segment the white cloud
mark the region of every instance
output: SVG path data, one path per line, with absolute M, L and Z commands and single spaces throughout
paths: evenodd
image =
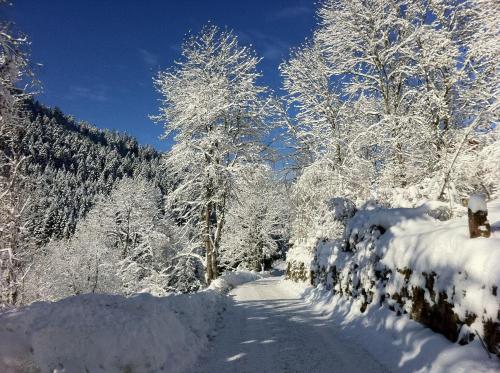
M 273 20 L 290 19 L 296 18 L 299 17 L 307 16 L 312 13 L 312 9 L 306 6 L 293 6 L 291 7 L 285 7 L 274 13 L 269 16 L 269 19 Z
M 153 53 L 145 49 L 140 48 L 139 51 L 140 56 L 142 59 L 145 65 L 150 68 L 159 66 L 158 65 L 158 56 Z
M 68 99 L 73 100 L 84 99 L 92 101 L 101 102 L 108 102 L 111 98 L 109 94 L 109 88 L 107 85 L 99 84 L 91 87 L 85 87 L 78 85 L 74 85 L 69 87 L 69 93 L 67 96 Z

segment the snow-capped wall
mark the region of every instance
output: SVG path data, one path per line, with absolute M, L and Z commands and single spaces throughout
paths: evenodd
M 491 351 L 500 355 L 500 299 L 498 289 L 500 282 L 500 200 L 488 203 L 489 217 L 493 232 L 491 237 L 470 239 L 466 215 L 443 222 L 433 217 L 441 218 L 445 207 L 438 203 L 428 204 L 415 208 L 384 209 L 380 208 L 359 211 L 347 224 L 343 237 L 317 241 L 315 249 L 315 257 L 311 266 L 311 281 L 316 285 L 321 285 L 339 294 L 360 300 L 362 312 L 369 304 L 384 304 L 399 313 L 406 313 L 412 318 L 443 334 L 449 339 L 463 344 L 467 343 L 478 335 Z

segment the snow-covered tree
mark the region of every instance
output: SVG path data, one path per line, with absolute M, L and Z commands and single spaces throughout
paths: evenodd
M 26 285 L 27 301 L 38 299 L 55 299 L 75 294 L 99 292 L 127 294 L 146 291 L 159 295 L 166 293 L 170 279 L 166 271 L 169 266 L 168 255 L 173 256 L 176 250 L 177 241 L 173 236 L 169 222 L 163 218 L 161 194 L 152 183 L 139 178 L 122 180 L 112 192 L 110 196 L 102 196 L 85 218 L 78 223 L 75 234 L 68 240 L 53 241 L 46 245 L 36 257 L 32 273 L 28 276 Z M 174 253 L 167 253 L 171 249 Z
M 470 167 L 471 161 L 475 159 L 478 151 L 491 140 L 485 140 L 483 136 L 490 137 L 493 122 L 498 121 L 499 108 L 497 99 L 500 82 L 498 78 L 500 49 L 498 41 L 500 36 L 500 27 L 497 21 L 500 13 L 500 6 L 496 1 L 444 1 L 433 3 L 431 8 L 437 19 L 430 25 L 434 32 L 446 36 L 448 41 L 459 53 L 454 54 L 454 60 L 448 62 L 447 67 L 440 67 L 437 71 L 432 65 L 423 64 L 422 68 L 426 70 L 426 84 L 431 85 L 432 89 L 427 88 L 427 92 L 432 92 L 434 100 L 430 108 L 434 118 L 432 122 L 437 129 L 436 138 L 440 140 L 436 147 L 442 152 L 436 164 L 439 187 L 437 192 L 440 199 L 451 199 L 468 195 L 471 191 L 471 177 L 479 177 L 473 184 L 484 186 L 474 190 L 490 194 L 493 190 L 484 187 L 487 183 L 483 177 L 473 171 L 474 167 Z M 472 171 L 468 175 L 464 174 L 465 169 Z
M 376 154 L 382 181 L 389 186 L 404 186 L 418 179 L 427 165 L 427 161 L 432 162 L 432 153 L 429 144 L 431 133 L 426 127 L 428 120 L 426 111 L 421 110 L 420 99 L 421 78 L 418 73 L 419 63 L 416 50 L 427 10 L 422 1 L 413 1 L 389 2 L 384 0 L 366 1 L 327 1 L 319 9 L 320 25 L 315 35 L 315 41 L 325 54 L 333 76 L 343 96 L 355 101 L 363 99 L 362 112 L 366 125 L 374 125 L 371 135 L 377 140 L 378 150 Z M 436 44 L 426 50 L 434 61 L 441 50 Z M 452 53 L 448 59 L 454 59 Z M 443 54 L 451 52 L 446 49 Z
M 124 258 L 131 254 L 132 250 L 140 245 L 142 236 L 147 232 L 151 230 L 160 217 L 161 212 L 162 198 L 160 191 L 150 182 L 140 179 L 125 178 L 119 182 L 109 199 L 104 198 L 98 205 L 103 207 L 102 217 L 105 221 L 107 235 L 112 247 L 114 246 L 120 251 L 120 255 Z
M 172 179 L 173 191 L 167 195 L 167 204 L 183 227 L 191 243 L 187 250 L 194 254 L 203 246 L 205 253 L 206 278 L 210 281 L 218 276 L 218 253 L 224 226 L 227 203 L 233 189 L 233 177 L 241 166 L 253 162 L 261 154 L 263 147 L 261 139 L 268 129 L 267 119 L 271 106 L 265 97 L 267 89 L 257 84 L 260 74 L 256 69 L 259 59 L 250 48 L 240 45 L 236 37 L 231 31 L 221 30 L 214 26 L 206 26 L 199 35 L 188 37 L 182 48 L 182 59 L 172 68 L 159 73 L 154 83 L 162 96 L 161 112 L 155 119 L 165 124 L 165 136 L 174 136 L 175 144 L 165 160 Z
M 106 130 L 101 130 L 85 122 L 78 122 L 56 108 L 50 109 L 30 100 L 26 104 L 27 120 L 19 146 L 21 153 L 25 158 L 23 169 L 25 174 L 30 176 L 26 179 L 26 186 L 31 199 L 26 215 L 30 223 L 27 227 L 28 233 L 33 239 L 37 247 L 42 246 L 52 239 L 68 238 L 74 233 L 77 222 L 85 216 L 95 203 L 98 195 L 108 195 L 120 180 L 125 177 L 140 177 L 152 181 L 164 192 L 164 180 L 160 163 L 160 153 L 148 146 L 140 146 L 136 140 L 128 135 Z
M 378 198 L 424 181 L 429 190 L 424 193 L 431 198 L 445 198 L 445 188 L 457 188 L 463 193 L 468 187 L 458 179 L 458 172 L 476 150 L 469 144 L 483 141 L 475 139 L 488 130 L 497 115 L 496 94 L 498 87 L 498 42 L 498 25 L 492 20 L 499 11 L 498 5 L 491 1 L 388 1 L 384 0 L 362 1 L 327 0 L 321 3 L 318 13 L 319 23 L 311 40 L 293 52 L 290 60 L 281 66 L 287 103 L 297 109 L 297 115 L 287 123 L 301 150 L 311 159 L 327 163 L 338 194 L 350 197 L 371 194 Z
M 38 300 L 57 300 L 69 296 L 88 293 L 118 293 L 121 288 L 120 278 L 117 274 L 118 270 L 118 264 L 121 258 L 119 250 L 111 249 L 106 242 L 107 227 L 112 221 L 106 214 L 106 209 L 98 203 L 94 209 L 79 224 L 73 237 L 69 239 L 51 241 L 39 251 L 35 257 L 33 266 L 26 278 L 23 291 L 23 302 L 27 303 Z
M 23 89 L 17 86 L 23 77 L 27 76 L 28 59 L 26 54 L 27 38 L 14 35 L 8 22 L 0 21 L 0 304 L 9 303 L 13 304 L 17 302 L 19 284 L 22 279 L 26 254 L 26 246 L 23 235 L 25 226 L 24 214 L 28 203 L 27 196 L 23 189 L 25 179 L 23 169 L 25 158 L 19 151 L 18 147 L 24 123 L 21 113 L 22 102 L 27 96 Z M 6 1 L 0 0 L 0 7 L 6 6 Z
M 287 106 L 297 112 L 294 118 L 285 118 L 289 132 L 293 137 L 293 144 L 298 154 L 297 159 L 302 170 L 315 162 L 321 162 L 322 179 L 329 173 L 330 189 L 338 194 L 366 197 L 372 185 L 374 174 L 374 162 L 370 159 L 375 142 L 370 133 L 372 129 L 361 112 L 366 100 L 355 102 L 342 99 L 340 91 L 332 85 L 332 70 L 327 63 L 326 56 L 316 45 L 310 42 L 293 51 L 290 60 L 279 66 L 284 79 L 284 87 L 289 94 L 284 98 Z
M 264 260 L 272 258 L 280 249 L 284 249 L 288 242 L 289 206 L 287 191 L 283 183 L 275 179 L 272 171 L 269 167 L 256 165 L 246 169 L 237 179 L 235 187 L 237 192 L 235 197 L 229 202 L 227 215 L 226 230 L 221 242 L 221 264 L 231 270 L 237 267 L 241 267 L 252 270 L 264 270 Z

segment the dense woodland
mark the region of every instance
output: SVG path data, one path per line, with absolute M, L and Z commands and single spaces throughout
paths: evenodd
M 99 130 L 93 126 L 83 122 L 77 123 L 73 118 L 66 116 L 58 109 L 47 109 L 38 103 L 28 102 L 26 107 L 27 121 L 18 141 L 21 153 L 25 157 L 24 172 L 29 175 L 29 192 L 32 200 L 29 230 L 37 240 L 36 245 L 45 244 L 52 238 L 69 238 L 74 232 L 77 221 L 86 214 L 93 205 L 97 195 L 108 194 L 117 181 L 125 177 L 136 177 L 153 181 L 161 190 L 162 179 L 159 164 L 160 154 L 150 147 L 140 146 L 135 139 L 123 134 Z
M 350 199 L 357 205 L 414 206 L 423 200 L 448 201 L 451 210 L 473 191 L 495 196 L 500 178 L 500 136 L 498 124 L 499 3 L 492 0 L 456 1 L 323 0 L 319 5 L 316 27 L 280 66 L 285 94 L 282 98 L 260 83 L 259 58 L 250 46 L 241 45 L 235 33 L 211 25 L 185 39 L 179 62 L 154 76 L 154 86 L 163 97 L 157 114 L 151 117 L 175 140 L 172 149 L 163 155 L 129 136 L 101 130 L 34 101 L 27 39 L 4 20 L 0 25 L 0 305 L 22 304 L 42 299 L 53 300 L 75 294 L 99 292 L 129 295 L 145 291 L 158 295 L 176 291 L 191 292 L 206 286 L 223 272 L 241 268 L 261 270 L 270 259 L 284 255 L 289 244 L 335 236 L 339 227 L 329 215 L 329 203 L 335 196 Z M 288 163 L 282 170 L 272 166 L 280 151 L 268 145 L 270 134 L 278 132 L 288 148 Z

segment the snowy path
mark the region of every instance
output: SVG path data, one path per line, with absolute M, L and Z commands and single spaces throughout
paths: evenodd
M 270 277 L 239 286 L 230 293 L 234 301 L 228 308 L 224 315 L 223 324 L 208 350 L 200 360 L 194 372 L 218 373 L 229 372 L 243 373 L 256 372 L 305 372 L 309 373 L 322 372 L 383 372 L 387 370 L 362 348 L 349 341 L 348 337 L 332 324 L 326 321 L 306 304 L 292 291 L 287 289 L 285 284 L 280 283 L 281 277 Z

